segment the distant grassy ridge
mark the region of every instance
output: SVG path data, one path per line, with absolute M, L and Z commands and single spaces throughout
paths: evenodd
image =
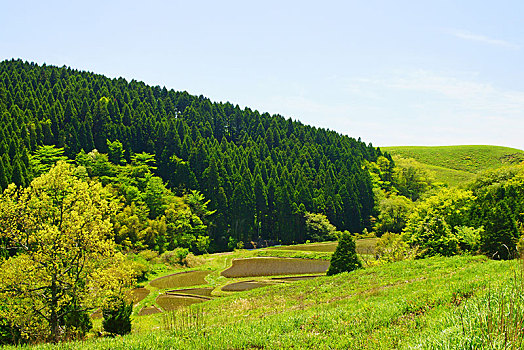
M 505 165 L 516 164 L 524 161 L 524 151 L 518 149 L 500 146 L 480 145 L 459 145 L 455 146 L 403 146 L 381 147 L 381 151 L 386 151 L 394 157 L 411 158 L 419 162 L 421 166 L 432 172 L 436 180 L 453 186 L 457 185 L 473 178 L 475 174 L 481 171 L 497 168 Z

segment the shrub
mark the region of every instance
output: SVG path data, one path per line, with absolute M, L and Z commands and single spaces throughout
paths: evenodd
M 114 299 L 112 303 L 102 310 L 103 314 L 103 320 L 102 324 L 104 330 L 112 335 L 123 335 L 127 334 L 131 332 L 131 316 L 133 305 L 125 300 L 121 299 Z
M 416 255 L 416 249 L 411 249 L 407 243 L 403 240 L 401 235 L 387 232 L 381 236 L 381 238 L 377 240 L 376 249 L 376 255 L 379 262 L 394 262 L 412 258 Z
M 143 250 L 138 253 L 138 255 L 147 261 L 151 261 L 154 259 L 158 257 L 158 252 L 151 250 Z
M 465 251 L 476 252 L 479 248 L 481 237 L 484 231 L 484 227 L 477 228 L 465 226 L 457 226 L 455 228 L 457 237 L 459 241 L 460 250 Z
M 69 307 L 72 310 L 66 314 L 63 319 L 62 325 L 64 326 L 66 335 L 68 339 L 82 339 L 86 334 L 92 327 L 92 322 L 88 313 L 83 310 L 79 310 L 77 305 L 73 304 Z
M 327 272 L 327 276 L 337 274 L 343 272 L 349 272 L 362 267 L 362 265 L 356 253 L 356 245 L 354 240 L 348 232 L 342 232 L 339 239 L 338 245 L 334 253 L 333 253 L 330 266 Z
M 147 275 L 150 271 L 150 267 L 146 264 L 136 261 L 132 261 L 132 260 L 127 262 L 131 270 L 137 281 L 138 282 L 142 282 L 147 280 Z
M 519 231 L 511 212 L 507 205 L 503 202 L 499 202 L 492 208 L 486 209 L 485 227 L 485 231 L 482 231 L 480 247 L 481 251 L 494 259 L 501 260 L 499 259 L 505 260 L 515 258 L 517 254 L 517 243 L 519 236 Z
M 443 217 L 436 215 L 432 217 L 426 217 L 423 222 L 412 234 L 409 240 L 412 246 L 418 246 L 422 249 L 418 257 L 426 257 L 438 255 L 445 256 L 451 256 L 457 254 L 459 251 L 459 241 L 456 235 L 453 234 L 451 228 Z
M 0 346 L 7 345 L 12 345 L 20 343 L 22 339 L 20 329 L 13 325 L 7 318 L 1 317 L 0 320 Z
M 172 265 L 186 265 L 186 261 L 185 260 L 188 254 L 189 254 L 189 250 L 186 248 L 181 248 L 179 247 L 172 251 L 168 251 L 162 254 L 161 258 L 163 262 Z

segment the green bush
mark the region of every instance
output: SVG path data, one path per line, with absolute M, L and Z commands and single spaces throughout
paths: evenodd
M 423 223 L 417 229 L 410 238 L 412 246 L 417 246 L 421 248 L 420 257 L 426 257 L 438 255 L 445 256 L 451 256 L 457 254 L 459 251 L 459 241 L 456 235 L 453 234 L 451 228 L 443 217 L 436 215 L 432 217 L 426 217 Z
M 103 314 L 103 320 L 102 324 L 104 330 L 112 335 L 123 335 L 127 334 L 131 332 L 131 316 L 133 305 L 125 300 L 121 299 L 115 299 L 111 305 L 107 307 L 102 310 Z
M 64 326 L 66 335 L 68 339 L 82 339 L 86 334 L 92 327 L 92 322 L 90 317 L 88 313 L 82 310 L 78 310 L 78 308 L 75 304 L 70 307 L 74 309 L 65 315 L 62 321 L 62 326 Z
M 480 247 L 481 251 L 490 257 L 497 260 L 505 260 L 515 258 L 517 255 L 517 244 L 519 236 L 519 231 L 515 220 L 512 216 L 512 212 L 504 202 L 499 202 L 494 205 L 494 207 L 487 209 L 485 215 L 485 229 L 482 233 Z
M 19 344 L 22 339 L 20 329 L 13 325 L 12 326 L 11 322 L 6 318 L 1 317 L 0 320 L 0 346 L 6 345 L 10 345 Z
M 386 232 L 377 241 L 376 247 L 375 249 L 377 258 L 380 263 L 394 262 L 413 258 L 417 252 L 416 248 L 410 248 L 408 244 L 403 240 L 401 235 L 388 232 Z
M 355 241 L 352 237 L 348 232 L 342 232 L 339 239 L 338 245 L 334 253 L 333 253 L 330 266 L 327 272 L 328 276 L 344 272 L 349 272 L 362 267 L 362 264 L 358 258 L 356 251 L 356 246 Z
M 186 261 L 185 260 L 189 253 L 189 249 L 185 248 L 181 248 L 179 247 L 174 250 L 170 251 L 167 251 L 161 255 L 162 262 L 172 265 L 186 265 Z

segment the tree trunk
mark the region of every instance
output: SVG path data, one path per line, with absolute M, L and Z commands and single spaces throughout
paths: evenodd
M 58 294 L 56 279 L 56 277 L 54 274 L 52 278 L 51 291 L 50 309 L 51 313 L 50 321 L 51 335 L 51 339 L 53 343 L 57 343 L 59 340 L 59 332 L 58 307 L 58 298 L 57 294 Z

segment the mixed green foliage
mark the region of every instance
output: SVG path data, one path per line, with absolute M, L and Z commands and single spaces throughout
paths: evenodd
M 465 252 L 480 252 L 496 259 L 509 259 L 517 257 L 517 243 L 522 234 L 521 229 L 524 218 L 524 165 L 499 168 L 482 173 L 464 189 L 443 189 L 418 204 L 409 218 L 403 232 L 405 238 L 410 244 L 421 248 L 420 256 L 442 255 L 449 256 Z
M 103 321 L 102 323 L 104 331 L 105 331 L 112 335 L 123 335 L 127 334 L 131 332 L 131 316 L 133 308 L 133 304 L 121 298 L 116 298 L 116 300 L 102 310 L 103 316 Z
M 27 188 L 20 188 L 12 184 L 0 197 L 0 279 L 0 319 L 8 321 L 7 327 L 19 333 L 18 341 L 50 340 L 56 342 L 60 340 L 82 337 L 90 327 L 90 320 L 86 312 L 105 303 L 108 295 L 121 292 L 131 285 L 134 272 L 126 266 L 122 255 L 117 252 L 112 236 L 111 216 L 115 209 L 109 193 L 98 183 L 76 177 L 73 167 L 61 161 L 47 173 L 33 180 Z

